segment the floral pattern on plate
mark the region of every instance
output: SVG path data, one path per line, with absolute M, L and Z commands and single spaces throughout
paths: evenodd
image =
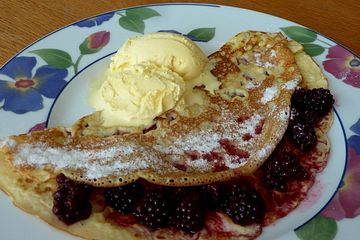
M 343 82 L 350 85 L 354 87 L 360 88 L 360 59 L 350 52 L 339 45 L 335 45 L 329 49 L 329 51 L 326 57 L 328 59 L 323 62 L 324 69 L 338 79 L 343 80 Z
M 111 13 L 108 13 L 93 17 L 87 19 L 73 24 L 79 27 L 85 27 L 90 28 L 96 26 L 98 26 L 105 22 L 110 20 L 114 15 L 114 12 L 109 12 Z
M 40 44 L 35 43 L 32 51 L 22 52 L 6 64 L 0 70 L 0 119 L 3 112 L 12 113 L 19 117 L 24 117 L 28 113 L 38 111 L 44 108 L 44 98 L 54 99 L 67 83 L 66 79 L 70 79 L 81 71 L 80 67 L 83 57 L 87 56 L 90 62 L 96 61 L 99 57 L 95 53 L 104 53 L 102 49 L 109 45 L 115 31 L 114 28 L 107 28 L 107 26 L 114 25 L 124 33 L 144 34 L 148 27 L 156 27 L 155 31 L 169 31 L 184 35 L 195 41 L 206 43 L 215 38 L 215 31 L 217 24 L 204 14 L 207 22 L 211 22 L 212 26 L 200 25 L 196 21 L 188 27 L 185 23 L 174 27 L 175 20 L 166 25 L 158 25 L 162 17 L 170 17 L 164 9 L 165 4 L 160 6 L 140 7 L 127 9 L 103 14 L 80 21 L 63 29 L 70 28 L 76 29 L 82 34 L 82 38 L 76 37 L 72 40 L 71 55 L 69 50 L 45 47 Z M 357 190 L 360 186 L 360 119 L 353 125 L 344 127 L 354 133 L 348 140 L 348 165 L 342 186 L 328 206 L 311 221 L 295 232 L 297 237 L 303 240 L 314 239 L 315 234 L 325 240 L 337 238 L 337 228 L 341 226 L 342 219 L 347 218 L 355 219 L 360 213 L 360 195 Z M 278 26 L 277 31 L 282 31 L 290 38 L 303 44 L 305 51 L 316 59 L 319 64 L 323 66 L 328 75 L 329 81 L 341 80 L 347 88 L 360 88 L 360 59 L 344 48 L 321 36 L 316 32 L 301 26 L 294 25 L 285 27 Z M 34 120 L 29 127 L 31 131 L 43 129 L 47 124 L 41 120 Z M 180 20 L 186 22 L 185 11 L 178 10 Z M 215 6 L 199 5 L 194 4 L 194 7 L 210 8 Z M 168 8 L 180 6 L 180 5 L 169 5 Z M 47 65 L 40 65 L 41 59 Z M 158 30 L 160 29 L 177 29 L 175 30 Z M 218 11 L 223 7 L 216 6 Z M 45 41 L 48 36 L 40 41 Z
M 211 40 L 214 37 L 215 33 L 215 28 L 197 28 L 199 29 L 194 29 L 188 33 L 186 34 L 180 32 L 175 30 L 160 30 L 157 32 L 167 32 L 179 34 L 188 38 L 192 40 L 192 41 L 203 42 L 207 42 Z
M 358 190 L 360 187 L 360 119 L 350 128 L 357 135 L 352 135 L 348 140 L 348 163 L 345 175 L 343 181 L 342 185 L 335 196 L 329 204 L 324 210 L 321 214 L 326 217 L 334 219 L 339 221 L 345 218 L 353 218 L 360 215 L 360 191 Z
M 12 60 L 1 69 L 0 73 L 11 78 L 11 81 L 0 80 L 0 101 L 4 100 L 4 104 L 1 108 L 5 111 L 11 111 L 17 114 L 23 114 L 32 111 L 36 111 L 43 108 L 43 97 L 51 98 L 55 98 L 65 85 L 66 81 L 64 80 L 68 73 L 66 69 L 57 69 L 49 65 L 45 65 L 38 68 L 35 68 L 37 61 L 35 57 L 17 57 Z M 36 71 L 34 75 L 32 73 L 34 68 Z
M 62 69 L 66 69 L 72 67 L 74 68 L 74 74 L 76 75 L 79 71 L 79 64 L 84 55 L 94 54 L 98 52 L 109 43 L 110 39 L 110 32 L 106 31 L 99 31 L 91 34 L 83 40 L 83 41 L 79 46 L 80 54 L 76 61 L 73 61 L 71 55 L 67 52 L 63 50 L 58 49 L 48 48 L 34 50 L 30 52 L 37 55 L 42 58 L 45 62 L 55 68 Z
M 312 240 L 316 236 L 323 240 L 331 240 L 336 237 L 338 225 L 337 222 L 346 218 L 354 218 L 360 215 L 360 193 L 358 190 L 360 187 L 360 119 L 350 128 L 355 134 L 348 138 L 348 163 L 343 181 L 339 189 L 333 198 L 329 203 L 322 211 L 319 215 L 296 231 L 296 235 L 302 240 Z

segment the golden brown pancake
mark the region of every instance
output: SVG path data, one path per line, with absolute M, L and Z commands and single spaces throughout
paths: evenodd
M 56 190 L 55 176 L 61 171 L 74 180 L 97 186 L 117 186 L 126 184 L 140 178 L 162 185 L 183 186 L 204 184 L 216 181 L 223 181 L 239 175 L 245 175 L 253 179 L 252 173 L 256 171 L 273 151 L 281 139 L 287 127 L 290 111 L 290 99 L 295 87 L 300 83 L 303 87 L 326 86 L 326 80 L 321 73 L 315 78 L 311 77 L 313 72 L 319 72 L 317 65 L 304 53 L 301 47 L 294 42 L 289 42 L 279 33 L 245 32 L 237 35 L 209 57 L 212 73 L 221 83 L 220 89 L 213 94 L 206 92 L 210 103 L 201 114 L 193 118 L 186 117 L 175 111 L 171 111 L 158 118 L 156 126 L 145 133 L 126 133 L 113 129 L 95 130 L 100 122 L 96 113 L 81 119 L 70 129 L 61 127 L 10 137 L 4 142 L 0 152 L 0 188 L 7 193 L 15 205 L 27 212 L 39 217 L 51 225 L 77 236 L 88 239 L 136 239 L 191 239 L 195 237 L 199 239 L 254 239 L 261 234 L 261 224 L 243 226 L 236 224 L 227 216 L 221 213 L 213 213 L 208 216 L 203 230 L 191 236 L 179 231 L 164 229 L 153 231 L 139 224 L 127 224 L 112 211 L 97 199 L 92 199 L 93 211 L 90 218 L 68 226 L 59 221 L 52 212 L 53 194 Z M 314 171 L 314 176 L 326 165 L 329 149 L 329 144 L 326 134 L 332 120 L 331 115 L 319 125 L 317 131 L 319 142 L 310 157 L 321 167 Z M 312 184 L 312 177 L 301 190 L 290 206 L 282 212 L 268 211 L 264 223 L 269 224 L 277 219 L 286 215 L 299 204 Z
M 45 166 L 63 171 L 66 175 L 74 180 L 97 186 L 114 186 L 123 185 L 141 178 L 157 184 L 176 186 L 200 185 L 217 181 L 223 181 L 239 175 L 249 175 L 262 165 L 281 139 L 287 127 L 291 95 L 297 85 L 301 80 L 301 75 L 292 52 L 287 48 L 288 42 L 280 33 L 273 34 L 254 32 L 246 32 L 237 35 L 225 44 L 220 50 L 209 57 L 210 63 L 214 66 L 211 72 L 221 82 L 220 89 L 214 94 L 206 93 L 210 99 L 206 109 L 196 117 L 183 116 L 175 111 L 168 112 L 158 118 L 156 129 L 147 132 L 116 135 L 105 137 L 90 135 L 80 136 L 62 128 L 49 129 L 29 134 L 9 137 L 15 144 L 7 146 L 8 156 L 14 165 L 38 168 Z

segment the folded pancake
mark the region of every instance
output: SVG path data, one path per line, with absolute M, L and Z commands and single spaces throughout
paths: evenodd
M 60 127 L 9 137 L 3 141 L 0 150 L 0 189 L 7 193 L 15 205 L 27 212 L 39 217 L 50 224 L 69 233 L 88 239 L 134 239 L 240 239 L 247 240 L 254 239 L 261 234 L 261 224 L 242 226 L 235 224 L 227 215 L 220 213 L 214 213 L 207 217 L 205 228 L 194 236 L 187 235 L 180 231 L 165 229 L 152 231 L 138 224 L 125 224 L 112 215 L 104 205 L 96 199 L 92 199 L 93 209 L 91 216 L 87 219 L 68 226 L 59 221 L 52 212 L 53 194 L 56 190 L 55 176 L 61 172 L 65 173 L 69 178 L 92 185 L 105 187 L 125 185 L 139 178 L 162 185 L 179 186 L 198 185 L 218 181 L 224 181 L 238 175 L 250 175 L 259 168 L 275 148 L 285 133 L 289 119 L 291 95 L 298 84 L 304 87 L 327 87 L 327 83 L 319 68 L 311 58 L 303 52 L 302 46 L 293 41 L 289 42 L 279 33 L 243 32 L 231 39 L 209 58 L 210 71 L 221 83 L 220 88 L 213 94 L 200 87 L 209 99 L 208 107 L 195 117 L 189 117 L 175 110 L 170 111 L 158 117 L 156 126 L 141 133 L 125 130 L 101 128 L 98 112 L 85 117 L 69 128 Z M 330 146 L 326 134 L 331 125 L 332 115 L 328 115 L 317 128 L 318 144 L 310 156 L 319 168 L 313 170 L 314 177 L 326 164 Z M 291 206 L 279 206 L 284 212 L 268 212 L 265 219 L 266 225 L 287 214 L 297 206 L 313 183 L 312 177 L 301 189 L 301 193 Z
M 16 136 L 9 137 L 5 150 L 9 161 L 17 167 L 35 168 L 46 167 L 60 170 L 74 180 L 97 186 L 115 186 L 127 184 L 141 178 L 156 184 L 178 186 L 199 185 L 216 181 L 223 181 L 235 176 L 250 174 L 262 165 L 281 139 L 287 127 L 289 117 L 290 99 L 295 88 L 302 79 L 293 54 L 288 47 L 288 41 L 279 33 L 244 32 L 237 35 L 209 57 L 209 63 L 212 67 L 210 71 L 222 83 L 214 95 L 199 87 L 208 96 L 209 104 L 197 117 L 185 116 L 175 110 L 158 117 L 157 126 L 143 134 L 138 132 L 105 137 L 90 135 L 76 135 L 62 127 Z

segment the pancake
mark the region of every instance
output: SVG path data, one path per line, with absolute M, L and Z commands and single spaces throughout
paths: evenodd
M 326 87 L 327 83 L 317 64 L 303 52 L 302 46 L 292 41 L 288 41 L 279 33 L 248 32 L 241 33 L 232 38 L 216 52 L 209 56 L 210 71 L 221 83 L 220 88 L 212 94 L 201 88 L 209 99 L 210 104 L 199 116 L 189 118 L 174 110 L 168 112 L 156 119 L 156 127 L 140 133 L 131 129 L 99 128 L 99 114 L 95 113 L 81 119 L 70 128 L 59 127 L 10 137 L 2 142 L 0 154 L 0 187 L 11 199 L 16 206 L 31 214 L 39 217 L 56 228 L 86 239 L 135 239 L 238 239 L 247 240 L 254 239 L 261 234 L 262 226 L 268 225 L 292 211 L 304 199 L 316 176 L 326 166 L 330 146 L 326 133 L 331 125 L 332 117 L 331 113 L 316 126 L 318 141 L 316 147 L 310 152 L 301 155 L 301 159 L 311 174 L 307 180 L 291 185 L 288 193 L 270 192 L 260 186 L 259 181 L 263 164 L 283 138 L 289 121 L 291 95 L 298 84 L 305 88 Z M 110 187 L 125 185 L 140 178 L 156 184 L 171 186 L 192 186 L 227 180 L 239 175 L 247 178 L 264 197 L 269 207 L 262 224 L 254 224 L 243 226 L 236 224 L 225 213 L 213 212 L 207 215 L 204 229 L 191 236 L 179 230 L 167 229 L 151 230 L 118 214 L 96 198 L 91 199 L 93 209 L 89 218 L 70 225 L 65 225 L 52 213 L 53 195 L 57 188 L 55 178 L 61 171 L 73 180 L 95 186 Z M 114 171 L 117 161 L 125 166 Z M 274 201 L 283 197 L 291 201 Z M 138 159 L 150 160 L 133 164 Z M 314 78 L 312 73 L 321 73 Z
M 287 46 L 288 42 L 282 35 L 256 32 L 246 32 L 237 35 L 209 57 L 210 64 L 214 66 L 211 72 L 221 83 L 220 88 L 213 95 L 202 89 L 209 97 L 208 107 L 199 115 L 191 118 L 180 114 L 174 110 L 158 117 L 156 128 L 145 133 L 134 133 L 115 135 L 106 137 L 90 135 L 76 135 L 63 128 L 48 129 L 28 134 L 10 137 L 9 141 L 14 143 L 7 146 L 8 158 L 14 165 L 37 168 L 43 166 L 52 167 L 63 172 L 71 179 L 95 186 L 115 186 L 124 185 L 141 178 L 157 184 L 175 186 L 201 185 L 213 182 L 227 180 L 235 176 L 251 174 L 262 165 L 281 139 L 286 129 L 288 121 L 291 95 L 301 78 L 294 56 Z

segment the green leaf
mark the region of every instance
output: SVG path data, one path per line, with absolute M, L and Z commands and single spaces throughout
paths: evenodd
M 93 54 L 98 52 L 103 48 L 94 48 L 92 49 L 88 48 L 88 44 L 89 40 L 87 39 L 85 39 L 81 44 L 80 46 L 79 44 L 79 49 L 82 55 Z
M 73 65 L 72 59 L 70 55 L 66 52 L 58 49 L 37 49 L 39 50 L 34 50 L 30 52 L 35 54 L 42 58 L 47 64 L 55 68 L 60 69 L 65 69 Z
M 315 41 L 317 37 L 317 34 L 314 32 L 306 28 L 298 26 L 291 26 L 289 27 L 281 28 L 282 31 L 290 38 L 298 42 L 303 43 L 307 43 Z
M 190 35 L 194 37 L 198 40 L 206 42 L 210 41 L 214 36 L 215 34 L 215 28 L 197 28 L 199 29 L 195 29 L 189 32 L 188 35 Z
M 120 26 L 127 30 L 139 33 L 144 34 L 145 25 L 144 21 L 140 18 L 134 15 L 135 16 L 125 16 L 120 18 L 119 21 Z
M 307 44 L 302 44 L 304 48 L 304 51 L 308 54 L 313 57 L 316 56 L 321 55 L 325 50 L 325 48 L 321 46 L 316 44 L 306 43 Z
M 127 9 L 125 12 L 127 16 L 131 17 L 135 16 L 140 19 L 143 20 L 145 20 L 152 17 L 159 16 L 161 15 L 156 11 L 150 8 L 143 7 L 141 8 L 137 8 Z
M 295 231 L 296 235 L 302 240 L 332 240 L 335 238 L 337 231 L 337 224 L 335 220 L 323 217 L 319 214 L 318 216 L 309 222 L 305 225 Z

